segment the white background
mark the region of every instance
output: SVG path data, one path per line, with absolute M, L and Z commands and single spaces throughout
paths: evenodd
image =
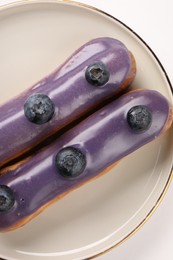
M 114 16 L 126 24 L 142 37 L 154 51 L 165 68 L 173 85 L 173 13 L 173 4 L 172 0 L 129 0 L 81 0 L 81 2 L 97 7 Z M 172 182 L 161 204 L 154 214 L 140 230 L 124 243 L 111 251 L 97 258 L 99 260 L 173 260 L 173 182 Z M 0 0 L 0 5 L 12 2 L 15 0 Z

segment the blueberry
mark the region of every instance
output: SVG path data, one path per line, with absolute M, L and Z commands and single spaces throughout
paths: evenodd
M 13 192 L 8 186 L 4 185 L 0 185 L 0 212 L 6 212 L 10 210 L 13 206 L 15 201 L 14 193 Z
M 152 118 L 152 114 L 148 107 L 146 106 L 140 105 L 132 107 L 128 112 L 127 117 L 127 119 L 128 123 L 131 128 L 137 132 L 141 132 L 146 130 L 151 126 Z
M 46 95 L 38 93 L 31 95 L 26 101 L 24 105 L 24 112 L 26 117 L 29 121 L 34 123 L 37 124 L 43 124 L 49 121 L 52 117 L 54 113 L 54 105 L 51 99 Z
M 73 178 L 78 176 L 84 171 L 86 164 L 86 158 L 84 154 L 78 149 L 73 147 L 68 147 L 61 149 L 56 156 L 55 160 L 56 166 L 60 174 L 65 177 L 69 178 Z
M 85 75 L 86 80 L 91 84 L 95 86 L 101 86 L 107 83 L 109 79 L 110 74 L 105 64 L 101 62 L 96 62 L 96 63 L 89 65 L 86 70 Z

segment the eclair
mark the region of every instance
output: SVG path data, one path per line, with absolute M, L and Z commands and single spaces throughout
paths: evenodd
M 1 138 L 0 147 L 0 167 L 7 163 L 11 160 L 18 157 L 31 149 L 70 123 L 96 108 L 106 100 L 117 94 L 128 87 L 135 77 L 136 69 L 135 60 L 132 54 L 123 43 L 116 39 L 105 37 L 107 38 L 97 38 L 90 41 L 81 47 L 55 71 L 15 98 L 0 106 L 0 134 Z
M 147 90 L 136 90 L 125 94 L 97 111 L 68 131 L 53 143 L 12 167 L 6 168 L 1 172 L 0 185 L 0 232 L 4 232 L 12 230 L 22 226 L 31 220 L 35 217 L 51 204 L 82 185 L 100 176 L 105 173 L 118 162 L 131 153 L 155 139 L 165 132 L 170 126 L 173 119 L 172 108 L 166 98 L 157 91 Z

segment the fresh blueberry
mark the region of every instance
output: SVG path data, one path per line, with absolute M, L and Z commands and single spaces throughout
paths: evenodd
M 34 123 L 37 124 L 43 124 L 49 121 L 52 117 L 54 113 L 54 105 L 51 99 L 46 95 L 38 93 L 31 95 L 26 101 L 24 105 L 24 112 L 26 117 L 29 121 Z
M 56 166 L 60 174 L 65 177 L 69 178 L 73 178 L 78 176 L 84 171 L 86 164 L 86 158 L 84 154 L 78 149 L 73 147 L 68 147 L 61 149 L 56 156 L 55 162 L 56 160 Z
M 148 107 L 146 106 L 140 105 L 132 107 L 132 108 L 128 111 L 127 118 L 128 123 L 131 128 L 137 132 L 141 132 L 146 130 L 150 127 L 152 120 L 152 114 Z
M 96 62 L 96 63 L 89 65 L 86 70 L 85 75 L 86 80 L 91 84 L 95 86 L 101 86 L 107 83 L 109 79 L 110 74 L 105 64 L 101 62 Z
M 0 212 L 6 212 L 10 210 L 13 206 L 15 201 L 14 193 L 13 192 L 8 186 L 4 185 L 0 185 Z

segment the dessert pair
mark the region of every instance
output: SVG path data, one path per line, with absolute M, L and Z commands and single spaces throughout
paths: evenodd
M 1 168 L 0 175 L 0 231 L 3 232 L 12 230 L 25 224 L 51 204 L 74 189 L 106 172 L 125 156 L 153 140 L 170 127 L 172 120 L 171 106 L 164 96 L 153 90 L 138 90 L 126 91 L 135 77 L 136 69 L 135 59 L 122 42 L 111 38 L 97 38 L 87 43 L 77 50 L 66 62 L 50 75 L 39 82 L 16 98 L 1 106 L 0 111 L 0 164 Z M 44 140 L 51 140 L 50 145 L 43 145 Z M 55 138 L 54 133 L 59 133 L 59 137 Z M 29 155 L 25 153 L 32 150 Z

